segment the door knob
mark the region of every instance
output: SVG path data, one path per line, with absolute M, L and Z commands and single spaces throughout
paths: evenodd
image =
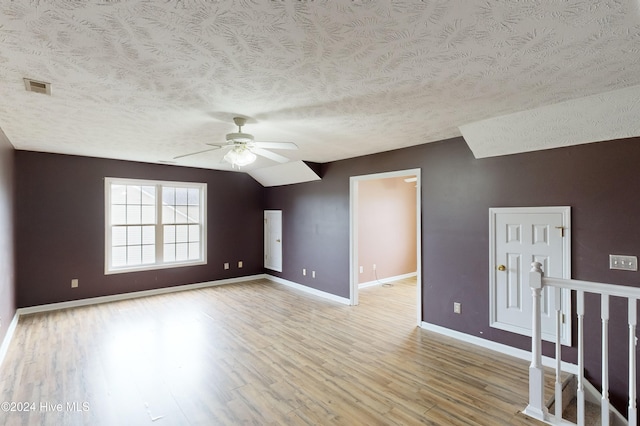
M 506 269 L 505 265 L 500 265 L 496 268 L 500 271 L 505 271 Z

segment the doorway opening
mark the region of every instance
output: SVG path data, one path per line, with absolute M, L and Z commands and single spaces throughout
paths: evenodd
M 421 232 L 421 169 L 406 170 L 350 177 L 350 305 L 357 305 L 360 285 L 375 285 L 414 276 L 416 277 L 416 322 L 419 327 L 422 321 Z M 393 194 L 391 199 L 385 200 L 385 194 Z M 394 192 L 393 187 L 399 188 Z M 410 194 L 407 198 L 407 189 Z

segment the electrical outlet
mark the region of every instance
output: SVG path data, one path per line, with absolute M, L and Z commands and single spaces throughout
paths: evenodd
M 306 276 L 306 270 L 304 267 L 302 270 L 302 275 L 305 276 Z
M 363 274 L 362 273 L 364 272 L 364 268 L 365 267 L 361 266 L 359 268 L 359 273 Z
M 373 264 L 373 271 L 376 271 L 377 267 L 377 265 L 375 264 Z
M 312 271 L 312 278 L 315 278 L 316 276 L 316 275 L 315 271 Z
M 609 255 L 610 269 L 622 270 L 633 271 L 637 271 L 638 267 L 637 256 L 613 255 Z
M 225 262 L 224 265 L 224 269 L 227 270 L 230 268 L 230 264 L 227 262 Z
M 454 302 L 454 306 L 453 309 L 454 313 L 459 314 L 461 313 L 461 303 L 457 302 Z
M 73 288 L 77 288 L 79 284 L 79 280 L 77 279 L 72 279 L 71 282 L 71 287 Z
M 238 261 L 238 268 L 243 268 L 243 261 Z

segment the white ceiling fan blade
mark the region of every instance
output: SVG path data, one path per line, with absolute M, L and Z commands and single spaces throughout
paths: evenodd
M 267 150 L 260 148 L 255 148 L 255 147 L 251 149 L 251 151 L 256 154 L 272 160 L 281 163 L 285 163 L 289 161 L 289 159 L 285 157 Z
M 295 143 L 291 142 L 269 142 L 257 141 L 253 143 L 257 148 L 272 149 L 295 150 L 299 149 Z
M 174 160 L 177 159 L 189 156 L 207 152 L 220 149 L 222 147 L 220 146 L 212 146 L 214 147 L 204 150 L 187 154 L 185 154 L 173 157 Z

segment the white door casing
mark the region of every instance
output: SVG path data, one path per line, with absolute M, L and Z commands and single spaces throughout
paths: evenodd
M 372 180 L 401 177 L 416 177 L 416 253 L 417 257 L 416 262 L 417 267 L 416 306 L 416 311 L 417 325 L 420 326 L 423 320 L 422 285 L 422 222 L 421 177 L 421 169 L 410 169 L 399 171 L 378 173 L 374 174 L 350 177 L 350 271 L 350 305 L 358 305 L 358 267 L 359 263 L 358 254 L 358 235 L 359 231 L 358 216 L 358 204 L 359 182 L 367 180 Z
M 275 271 L 282 272 L 282 210 L 264 210 L 264 267 Z
M 529 336 L 531 335 L 532 312 L 532 298 L 529 283 L 529 272 L 533 261 L 540 262 L 546 276 L 571 279 L 570 266 L 570 207 L 526 207 L 522 208 L 490 208 L 490 323 L 491 327 Z M 553 308 L 553 293 L 544 288 L 541 301 L 542 319 L 542 335 L 544 340 L 555 341 L 555 312 Z M 565 345 L 571 345 L 571 312 L 570 293 L 564 289 L 561 294 L 561 304 L 565 320 L 561 328 L 561 342 Z

